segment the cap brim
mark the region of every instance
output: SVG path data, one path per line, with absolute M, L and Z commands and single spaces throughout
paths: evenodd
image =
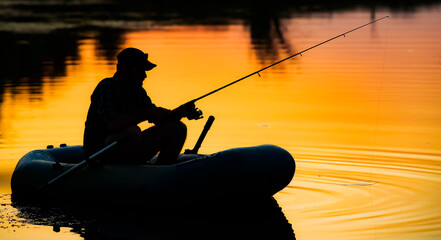
M 157 64 L 151 63 L 151 62 L 147 60 L 146 66 L 145 67 L 145 71 L 147 71 L 151 70 L 158 65 L 155 65 Z

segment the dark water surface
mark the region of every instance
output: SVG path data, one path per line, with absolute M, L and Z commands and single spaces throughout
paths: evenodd
M 138 206 L 134 207 L 129 205 L 92 207 L 65 206 L 59 207 L 31 204 L 13 204 L 14 210 L 9 210 L 2 214 L 3 219 L 9 223 L 7 228 L 11 234 L 5 236 L 14 239 L 34 235 L 37 230 L 44 230 L 46 238 L 60 237 L 66 239 L 81 237 L 85 239 L 225 239 L 258 239 L 262 238 L 271 239 L 296 239 L 291 225 L 287 220 L 274 198 L 263 201 L 244 204 L 238 201 L 234 204 L 227 204 L 220 202 L 209 204 L 203 207 L 197 207 L 185 209 L 158 209 L 154 206 Z
M 171 2 L 151 4 L 138 1 L 99 1 L 0 1 L 0 239 L 100 239 L 112 237 L 119 239 L 194 238 L 256 238 L 260 236 L 278 239 L 305 239 L 441 239 L 441 217 L 440 200 L 441 166 L 441 8 L 439 1 L 360 1 L 356 4 L 351 1 L 275 1 L 271 4 L 242 2 L 206 3 L 197 6 Z M 352 33 L 274 67 L 198 102 L 206 117 L 213 114 L 216 119 L 201 148 L 200 153 L 211 153 L 231 148 L 267 144 L 274 144 L 287 149 L 297 161 L 296 175 L 290 185 L 274 196 L 276 201 L 240 203 L 226 211 L 219 205 L 208 206 L 197 214 L 170 210 L 167 214 L 138 211 L 120 206 L 92 212 L 70 209 L 15 205 L 10 202 L 10 179 L 17 161 L 27 152 L 54 144 L 80 145 L 91 92 L 98 82 L 114 73 L 117 53 L 127 46 L 137 47 L 149 53 L 149 58 L 159 66 L 149 73 L 144 86 L 156 105 L 173 108 L 283 58 L 387 14 L 392 17 Z M 193 148 L 205 121 L 186 121 L 189 131 L 185 148 Z

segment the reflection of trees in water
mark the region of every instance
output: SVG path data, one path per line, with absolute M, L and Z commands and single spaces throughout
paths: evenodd
M 0 33 L 0 46 L 2 46 L 2 52 L 5 57 L 0 58 L 0 69 L 2 72 L 2 80 L 7 81 L 11 85 L 21 85 L 17 81 L 25 80 L 37 84 L 40 77 L 44 74 L 51 76 L 65 74 L 65 62 L 68 57 L 77 58 L 77 43 L 75 37 L 70 34 L 63 33 L 59 34 L 55 33 L 46 35 L 20 34 L 20 35 L 9 33 Z
M 122 40 L 123 35 L 125 32 L 125 30 L 117 29 L 106 29 L 108 30 L 103 30 L 99 31 L 97 36 L 96 36 L 98 52 L 98 55 L 105 58 L 107 60 L 114 60 L 116 59 L 116 55 L 119 53 L 120 47 L 123 43 L 123 38 Z
M 260 0 L 215 2 L 209 1 L 190 5 L 187 1 L 177 1 L 157 2 L 132 0 L 92 1 L 75 1 L 55 0 L 48 3 L 42 0 L 30 1 L 18 1 L 5 2 L 0 18 L 2 25 L 0 29 L 0 71 L 2 75 L 0 79 L 0 104 L 2 103 L 4 92 L 8 91 L 13 95 L 21 91 L 25 85 L 35 100 L 42 93 L 42 77 L 64 76 L 66 72 L 66 60 L 76 60 L 79 56 L 79 40 L 86 38 L 92 38 L 97 40 L 98 56 L 113 61 L 122 42 L 121 38 L 124 32 L 131 29 L 144 28 L 141 23 L 148 21 L 154 24 L 227 24 L 231 21 L 240 20 L 245 20 L 249 27 L 251 38 L 258 59 L 264 64 L 280 59 L 281 49 L 289 55 L 295 52 L 284 37 L 284 27 L 281 19 L 297 14 L 308 14 L 316 12 L 332 12 L 363 7 L 372 10 L 373 17 L 377 8 L 389 8 L 393 11 L 415 11 L 415 7 L 439 3 L 439 0 L 403 1 L 375 1 L 371 0 L 355 1 L 347 1 L 301 0 L 297 1 L 277 0 L 269 2 Z M 26 33 L 27 29 L 35 33 Z
M 68 56 L 76 57 L 77 52 L 75 43 L 72 38 L 53 35 L 38 35 L 26 34 L 20 35 L 4 32 L 0 34 L 0 43 L 2 55 L 0 59 L 0 71 L 2 75 L 0 79 L 1 89 L 4 91 L 7 87 L 12 95 L 16 94 L 25 89 L 32 95 L 40 95 L 43 83 L 41 79 L 44 75 L 49 76 L 65 75 L 65 61 Z
M 79 41 L 85 38 L 90 38 L 89 33 L 97 40 L 97 47 L 98 55 L 108 60 L 114 60 L 122 40 L 121 40 L 124 30 L 111 29 L 77 29 L 73 30 L 69 29 L 59 30 L 44 34 L 30 34 L 6 32 L 0 32 L 0 110 L 4 101 L 4 96 L 7 92 L 13 99 L 17 95 L 27 92 L 28 101 L 40 101 L 42 97 L 44 84 L 51 84 L 51 81 L 44 83 L 43 77 L 51 78 L 65 76 L 67 69 L 67 61 L 74 65 L 79 58 Z M 0 139 L 3 118 L 0 111 Z
M 281 12 L 267 4 L 256 2 L 253 6 L 253 10 L 248 21 L 250 32 L 251 42 L 258 58 L 265 66 L 283 58 L 279 54 L 280 50 L 285 50 L 288 54 L 292 54 L 293 50 L 290 45 L 289 41 L 285 39 L 286 32 L 285 27 L 281 22 Z
M 83 30 L 59 30 L 46 34 L 20 34 L 8 32 L 0 32 L 0 46 L 1 50 L 0 65 L 0 71 L 2 74 L 0 78 L 0 102 L 4 101 L 2 96 L 7 88 L 12 95 L 17 94 L 24 90 L 28 91 L 33 99 L 41 93 L 43 85 L 42 78 L 47 77 L 51 78 L 66 75 L 67 61 L 74 64 L 79 58 L 79 40 L 86 38 Z M 114 59 L 118 48 L 121 42 L 122 30 L 104 29 L 99 31 L 94 36 L 98 43 L 98 48 L 99 54 L 107 59 Z

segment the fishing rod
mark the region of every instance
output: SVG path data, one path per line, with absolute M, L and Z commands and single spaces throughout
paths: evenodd
M 357 30 L 374 23 L 389 17 L 390 16 L 387 16 L 377 19 L 353 29 L 341 34 L 322 42 L 317 44 L 302 51 L 292 55 L 274 63 L 263 68 L 250 74 L 243 77 L 225 85 L 208 93 L 201 96 L 190 101 L 183 105 L 192 104 L 193 104 L 197 101 L 215 93 L 225 88 L 243 80 L 247 78 L 256 74 L 260 76 L 260 74 L 259 73 L 265 70 L 283 62 L 294 57 L 294 56 L 301 55 L 302 57 L 302 53 L 306 52 L 312 49 L 329 42 L 342 36 L 346 37 L 345 36 L 350 33 Z

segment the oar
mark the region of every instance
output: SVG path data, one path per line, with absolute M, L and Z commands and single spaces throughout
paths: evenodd
M 101 155 L 108 150 L 113 148 L 119 143 L 130 135 L 131 134 L 128 134 L 113 142 L 94 154 L 64 172 L 51 180 L 43 184 L 38 187 L 33 191 L 31 193 L 23 194 L 18 195 L 14 196 L 14 199 L 19 200 L 24 199 L 28 196 L 32 196 L 36 195 L 45 189 L 49 187 L 67 176 L 77 170 L 83 167 L 94 160 L 96 158 Z
M 110 144 L 105 147 L 88 158 L 82 161 L 73 167 L 64 172 L 46 183 L 38 187 L 37 190 L 38 191 L 44 188 L 48 187 L 52 185 L 61 179 L 70 174 L 74 171 L 81 168 L 87 164 L 87 163 L 92 162 L 92 161 L 103 153 L 117 145 L 123 138 L 118 140 L 117 140 Z
M 196 144 L 192 150 L 188 149 L 185 150 L 184 154 L 197 154 L 199 149 L 200 148 L 203 141 L 212 124 L 215 119 L 214 116 L 210 116 L 207 121 L 201 134 Z

